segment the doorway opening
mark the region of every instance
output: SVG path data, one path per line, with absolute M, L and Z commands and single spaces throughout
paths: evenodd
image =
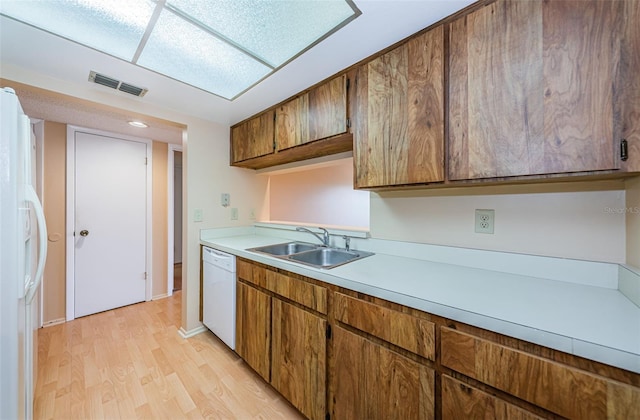
M 183 187 L 183 160 L 182 147 L 177 145 L 169 144 L 168 153 L 168 233 L 168 244 L 167 291 L 167 295 L 170 296 L 175 292 L 182 289 L 182 234 L 183 230 L 182 221 Z

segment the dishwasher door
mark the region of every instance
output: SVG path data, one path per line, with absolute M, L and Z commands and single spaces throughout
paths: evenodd
M 235 351 L 236 301 L 235 255 L 224 253 L 208 247 L 203 247 L 203 323 L 231 349 Z

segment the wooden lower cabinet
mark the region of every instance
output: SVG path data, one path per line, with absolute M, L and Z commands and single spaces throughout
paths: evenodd
M 240 259 L 238 263 L 236 352 L 308 419 L 323 420 L 328 413 L 331 420 L 448 419 L 522 419 L 551 418 L 586 419 L 640 419 L 640 375 L 563 353 L 372 297 Z
M 443 374 L 441 384 L 442 394 L 442 420 L 477 419 L 510 420 L 527 420 L 542 419 L 540 417 L 505 401 L 446 375 Z
M 621 383 L 595 374 L 521 351 L 450 328 L 443 327 L 440 334 L 441 364 L 462 374 L 564 417 L 572 419 L 640 419 L 640 388 Z
M 332 334 L 333 346 L 330 383 L 331 419 L 401 420 L 434 418 L 434 403 L 435 375 L 432 369 L 358 335 L 336 326 Z
M 271 317 L 271 297 L 257 289 L 237 281 L 236 330 L 236 352 L 241 357 L 266 381 L 270 381 Z
M 307 417 L 313 420 L 325 419 L 326 410 L 326 339 L 327 320 L 276 298 L 272 299 L 272 367 L 271 384 L 278 391 Z

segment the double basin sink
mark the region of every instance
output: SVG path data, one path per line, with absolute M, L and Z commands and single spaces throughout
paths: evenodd
M 311 266 L 316 268 L 329 269 L 375 254 L 370 252 L 348 250 L 334 248 L 302 242 L 290 242 L 246 249 L 249 251 L 261 253 L 286 260 Z

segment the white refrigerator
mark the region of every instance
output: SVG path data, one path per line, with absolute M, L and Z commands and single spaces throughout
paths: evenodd
M 1 135 L 0 142 L 0 419 L 31 419 L 33 414 L 34 362 L 34 331 L 38 321 L 35 317 L 37 302 L 33 299 L 39 289 L 46 257 L 47 235 L 42 206 L 33 187 L 33 163 L 34 145 L 30 120 L 24 113 L 15 92 L 9 88 L 1 89 L 0 126 Z

